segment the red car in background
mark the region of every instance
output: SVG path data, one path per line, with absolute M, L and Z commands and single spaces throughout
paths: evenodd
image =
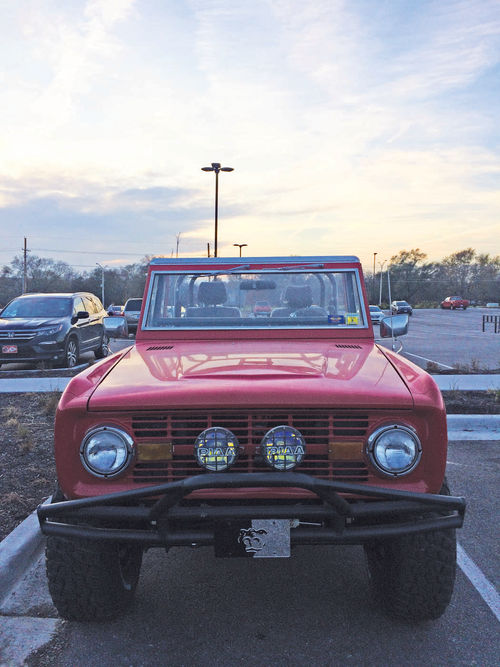
M 269 317 L 271 313 L 271 307 L 268 301 L 256 301 L 253 311 L 255 317 Z
M 443 309 L 451 309 L 449 310 L 457 309 L 461 309 L 465 310 L 470 304 L 469 300 L 463 298 L 459 296 L 448 296 L 445 300 L 441 302 L 440 307 Z

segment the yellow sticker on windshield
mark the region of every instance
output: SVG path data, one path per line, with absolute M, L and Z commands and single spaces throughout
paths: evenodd
M 359 323 L 359 319 L 357 315 L 349 315 L 348 313 L 347 318 L 347 324 L 350 325 L 356 325 Z

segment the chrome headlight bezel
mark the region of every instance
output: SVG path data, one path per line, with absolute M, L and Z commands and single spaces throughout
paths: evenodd
M 392 478 L 405 476 L 412 472 L 418 465 L 420 461 L 422 453 L 422 446 L 415 429 L 409 426 L 398 423 L 390 423 L 382 426 L 376 429 L 369 437 L 367 443 L 367 454 L 372 464 L 378 471 L 387 476 Z M 394 446 L 394 440 L 392 437 L 395 433 L 401 440 L 401 452 L 405 453 L 403 449 L 405 445 L 411 450 L 408 456 L 406 464 L 391 468 L 387 463 L 386 450 L 382 449 L 386 440 L 385 448 L 387 448 L 391 440 Z
M 118 427 L 110 425 L 100 425 L 89 430 L 84 437 L 80 446 L 80 458 L 83 466 L 88 472 L 97 477 L 102 478 L 111 478 L 121 474 L 128 468 L 132 460 L 134 452 L 134 442 L 131 436 L 125 431 Z M 89 449 L 92 439 L 102 433 L 106 433 L 106 435 L 117 438 L 117 448 L 120 452 L 119 462 L 116 466 L 107 471 L 97 468 L 90 460 Z

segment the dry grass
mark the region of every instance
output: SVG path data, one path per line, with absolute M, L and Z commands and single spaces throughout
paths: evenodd
M 21 412 L 17 406 L 13 406 L 11 405 L 4 408 L 3 411 L 4 418 L 7 420 L 10 419 L 15 419 L 20 417 L 21 413 Z
M 42 395 L 40 399 L 40 407 L 44 414 L 49 415 L 54 415 L 56 411 L 59 401 L 62 392 L 52 391 L 54 392 L 48 392 Z
M 15 429 L 20 425 L 20 422 L 18 417 L 11 417 L 6 420 L 5 425 L 6 428 Z

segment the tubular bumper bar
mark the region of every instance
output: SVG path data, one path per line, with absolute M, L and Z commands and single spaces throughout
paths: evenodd
M 210 545 L 214 543 L 213 523 L 219 521 L 239 521 L 267 518 L 288 518 L 322 525 L 292 528 L 291 533 L 291 544 L 354 544 L 372 540 L 447 528 L 458 528 L 463 525 L 465 506 L 464 498 L 401 491 L 350 483 L 322 480 L 300 473 L 284 472 L 280 473 L 243 473 L 205 474 L 170 483 L 88 498 L 41 505 L 38 509 L 38 516 L 43 534 L 63 537 L 136 542 L 148 546 L 193 546 Z M 321 503 L 254 504 L 250 501 L 245 505 L 221 505 L 183 506 L 178 503 L 197 490 L 241 488 L 275 488 L 279 487 L 300 488 L 314 492 Z M 368 500 L 348 500 L 340 494 L 368 497 Z M 199 530 L 200 521 L 208 526 Z M 153 499 L 153 503 L 145 506 L 148 499 Z

